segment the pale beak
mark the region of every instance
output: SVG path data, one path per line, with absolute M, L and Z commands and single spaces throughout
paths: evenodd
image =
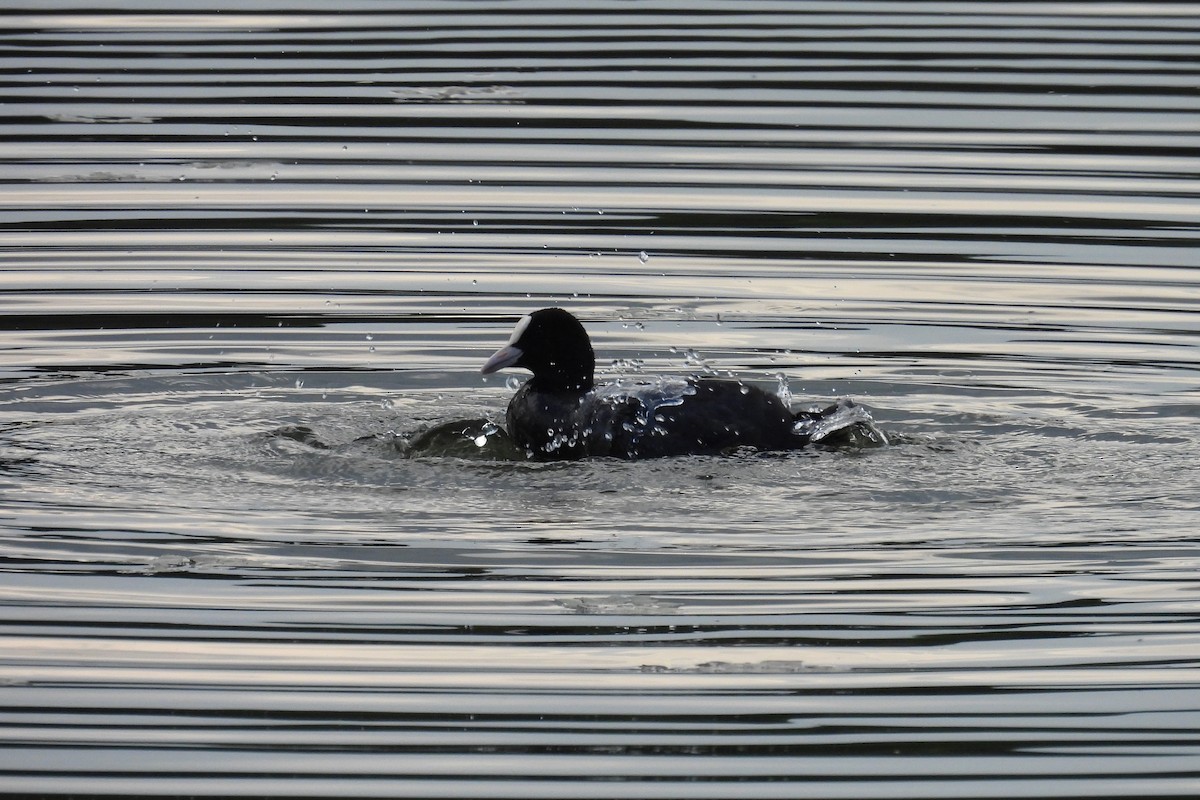
M 515 365 L 523 356 L 524 352 L 518 347 L 511 345 L 507 345 L 494 353 L 485 363 L 480 370 L 482 374 L 491 374 L 503 368 Z

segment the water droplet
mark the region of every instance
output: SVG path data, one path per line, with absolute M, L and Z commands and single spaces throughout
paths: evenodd
M 511 391 L 517 390 L 522 384 L 522 380 L 517 376 L 511 375 L 506 380 L 505 384 L 507 389 Z
M 382 408 L 386 409 L 390 409 L 394 408 L 395 404 L 393 400 L 389 398 L 384 398 L 380 404 Z
M 368 333 L 365 337 L 366 341 L 373 341 L 373 334 Z
M 303 388 L 304 382 L 300 377 L 295 380 L 295 388 L 299 390 Z
M 478 447 L 483 448 L 487 443 L 487 435 L 481 434 L 474 438 L 473 443 Z
M 648 262 L 650 257 L 646 251 L 641 251 L 638 255 L 639 261 L 644 264 Z
M 788 383 L 786 375 L 781 372 L 775 375 L 777 382 L 777 393 L 779 397 L 785 405 L 790 404 L 792 395 Z

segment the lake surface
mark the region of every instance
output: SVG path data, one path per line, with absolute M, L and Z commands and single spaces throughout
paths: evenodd
M 20 1 L 0 12 L 0 321 L 0 795 L 542 798 L 1150 798 L 1200 795 L 1200 4 L 1087 3 L 340 3 L 162 3 L 121 0 L 104 4 Z M 450 420 L 502 419 L 516 377 L 477 372 L 522 313 L 557 304 L 586 321 L 607 377 L 718 374 L 789 392 L 796 409 L 848 396 L 867 408 L 891 441 L 887 448 L 546 464 L 513 461 L 464 437 L 449 454 L 409 452 L 415 434 Z

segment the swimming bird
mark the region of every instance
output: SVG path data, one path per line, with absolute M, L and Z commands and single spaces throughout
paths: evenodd
M 588 334 L 579 320 L 562 308 L 546 308 L 521 317 L 508 342 L 485 362 L 480 371 L 486 375 L 507 367 L 525 368 L 533 374 L 513 396 L 507 408 L 507 430 L 516 447 L 535 460 L 559 460 L 606 456 L 627 459 L 724 453 L 747 447 L 765 451 L 798 449 L 817 439 L 813 425 L 850 404 L 839 404 L 820 411 L 795 413 L 776 395 L 739 381 L 709 378 L 681 378 L 646 381 L 621 380 L 599 386 L 595 383 L 595 356 Z

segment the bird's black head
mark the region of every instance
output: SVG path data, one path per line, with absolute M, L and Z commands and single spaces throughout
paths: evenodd
M 594 385 L 594 353 L 588 335 L 579 321 L 567 311 L 556 308 L 538 310 L 524 317 L 518 322 L 508 343 L 489 358 L 480 371 L 485 375 L 506 367 L 524 367 L 533 373 L 532 388 L 542 391 L 590 391 Z

